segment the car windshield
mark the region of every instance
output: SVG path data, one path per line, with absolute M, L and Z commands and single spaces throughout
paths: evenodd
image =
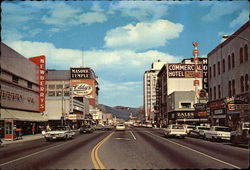
M 216 127 L 215 130 L 218 131 L 222 131 L 229 132 L 229 128 L 225 127 Z
M 183 129 L 185 128 L 181 125 L 174 125 L 173 124 L 172 129 Z
M 195 127 L 193 126 L 187 126 L 188 129 L 195 129 Z
M 64 131 L 68 129 L 65 127 L 52 127 L 52 129 L 50 130 L 57 131 Z
M 202 130 L 209 130 L 211 128 L 205 127 L 200 127 L 197 129 Z

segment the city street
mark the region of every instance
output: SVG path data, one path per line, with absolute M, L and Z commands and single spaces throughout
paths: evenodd
M 249 160 L 249 153 L 248 149 L 233 146 L 229 143 L 223 142 L 223 143 L 207 141 L 200 139 L 186 137 L 185 139 L 169 138 L 164 137 L 159 129 L 141 128 L 130 128 L 125 131 L 96 131 L 90 134 L 76 135 L 73 140 L 48 142 L 43 139 L 39 139 L 20 143 L 5 145 L 0 148 L 0 169 L 58 169 L 62 168 L 65 169 L 93 169 L 122 169 L 129 168 L 141 169 L 178 168 L 214 168 L 218 169 L 227 168 L 231 169 L 236 168 L 247 168 Z

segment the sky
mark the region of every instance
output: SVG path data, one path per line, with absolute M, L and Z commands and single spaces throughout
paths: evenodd
M 192 42 L 199 42 L 200 57 L 204 57 L 218 45 L 223 41 L 222 35 L 227 34 L 232 34 L 245 23 L 249 20 L 249 3 L 246 1 L 196 1 L 194 2 L 188 1 L 117 1 L 5 1 L 1 3 L 2 12 L 1 15 L 1 24 L 2 28 L 1 33 L 2 42 L 27 58 L 42 55 L 46 56 L 46 69 L 68 70 L 72 67 L 78 67 L 82 66 L 92 68 L 98 77 L 99 89 L 99 103 L 111 106 L 116 106 L 120 105 L 125 106 L 136 107 L 143 106 L 143 75 L 146 70 L 150 70 L 152 62 L 159 60 L 170 63 L 178 63 L 183 59 L 192 57 L 193 46 Z

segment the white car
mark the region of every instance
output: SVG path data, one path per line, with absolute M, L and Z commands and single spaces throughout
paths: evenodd
M 117 124 L 116 126 L 116 130 L 119 131 L 125 131 L 125 125 L 123 124 Z
M 74 134 L 75 136 L 75 132 L 74 132 L 69 128 L 71 127 L 65 126 L 61 126 L 57 127 L 52 127 L 52 129 L 51 130 L 44 133 L 44 136 L 46 140 L 47 141 L 59 139 L 63 139 L 66 140 L 72 138 L 73 138 Z
M 186 130 L 186 131 L 188 135 L 190 131 L 195 129 L 195 125 L 184 125 L 184 126 Z
M 175 137 L 178 137 L 185 138 L 185 136 L 187 136 L 186 130 L 183 125 L 177 124 L 169 124 L 167 128 L 163 128 L 163 132 L 166 138 L 167 137 L 171 136 Z

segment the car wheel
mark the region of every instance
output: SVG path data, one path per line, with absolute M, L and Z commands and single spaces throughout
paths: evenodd
M 65 139 L 66 140 L 68 140 L 68 136 L 66 134 Z
M 214 142 L 215 142 L 215 139 L 213 135 L 211 140 Z

